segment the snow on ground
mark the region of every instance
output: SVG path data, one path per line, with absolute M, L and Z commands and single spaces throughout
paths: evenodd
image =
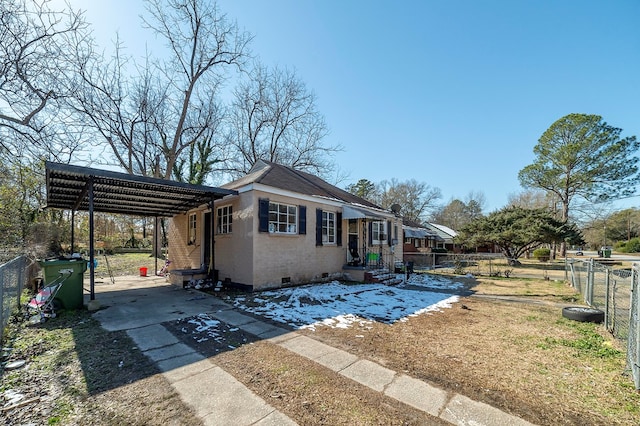
M 293 327 L 314 329 L 320 325 L 338 328 L 347 328 L 355 324 L 363 325 L 375 321 L 391 324 L 397 321 L 406 321 L 408 317 L 447 308 L 459 300 L 459 296 L 451 294 L 464 289 L 464 284 L 440 277 L 414 274 L 405 283 L 398 286 L 389 286 L 381 284 L 346 284 L 335 281 L 324 284 L 315 284 L 262 292 L 255 295 L 236 298 L 233 302 L 236 307 Z M 443 292 L 431 291 L 437 289 Z

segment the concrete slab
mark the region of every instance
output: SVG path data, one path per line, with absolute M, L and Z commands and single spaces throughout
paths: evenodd
M 486 404 L 472 400 L 462 395 L 455 395 L 447 405 L 442 413 L 440 417 L 445 420 L 454 424 L 463 425 L 504 426 L 502 425 L 517 426 L 534 426 L 534 425 L 518 417 L 511 415 Z
M 286 333 L 278 335 L 272 337 L 266 338 L 271 343 L 275 344 L 279 344 L 287 340 L 289 340 L 299 336 L 299 334 L 294 331 L 290 331 Z
M 178 373 L 173 373 L 177 371 L 182 371 L 181 368 L 197 365 L 200 361 L 208 360 L 204 356 L 196 352 L 192 352 L 179 356 L 170 358 L 163 360 L 157 362 L 159 369 L 164 373 L 165 377 L 171 377 L 172 374 L 177 377 L 181 378 Z
M 385 389 L 384 394 L 436 417 L 440 414 L 448 399 L 447 393 L 443 390 L 430 385 L 420 380 L 404 375 L 398 375 L 392 383 Z
M 180 393 L 182 400 L 193 407 L 197 415 L 208 425 L 250 425 L 266 417 L 276 410 L 219 367 L 215 367 L 199 374 L 174 382 L 173 386 Z
M 140 328 L 132 329 L 126 331 L 140 349 L 140 350 L 145 351 L 152 349 L 175 344 L 179 342 L 177 338 L 161 325 L 157 324 L 154 324 Z
M 344 369 L 357 361 L 358 357 L 354 355 L 341 350 L 336 350 L 336 351 L 328 353 L 317 358 L 314 361 L 336 372 L 338 372 Z
M 291 351 L 308 358 L 314 360 L 332 352 L 335 352 L 337 349 L 323 343 L 317 341 L 306 336 L 299 336 L 292 339 L 286 340 L 280 343 L 279 345 Z
M 251 323 L 257 320 L 253 317 L 249 316 L 230 309 L 222 309 L 212 313 L 211 315 L 220 320 L 228 324 L 234 325 L 239 327 L 246 324 Z
M 164 370 L 164 376 L 171 383 L 190 378 L 197 375 L 217 367 L 209 359 L 205 358 L 189 363 L 185 363 L 171 369 Z M 179 359 L 180 357 L 166 360 L 168 362 Z
M 189 354 L 196 353 L 193 349 L 186 345 L 182 343 L 179 343 L 167 346 L 150 350 L 143 353 L 149 357 L 152 361 L 157 362 Z
M 289 331 L 261 321 L 255 321 L 238 326 L 241 328 L 241 329 L 254 335 L 260 337 L 268 338 L 280 334 L 285 334 Z
M 395 372 L 368 360 L 359 360 L 343 370 L 338 372 L 342 375 L 380 392 L 384 391 L 385 387 L 389 385 L 393 380 L 396 374 Z
M 193 290 L 186 290 L 180 287 L 155 281 L 156 285 L 142 288 L 137 288 L 130 285 L 117 286 L 109 286 L 107 291 L 97 292 L 96 298 L 105 308 L 92 314 L 106 330 L 111 331 L 133 329 L 196 315 L 202 313 L 218 311 L 222 308 L 229 309 L 226 304 L 218 298 Z
M 270 414 L 264 418 L 253 424 L 256 426 L 293 426 L 297 425 L 297 423 L 279 411 L 275 411 Z

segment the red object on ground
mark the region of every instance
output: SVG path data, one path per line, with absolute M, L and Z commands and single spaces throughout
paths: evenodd
M 144 277 L 148 276 L 147 275 L 148 268 L 146 267 L 140 267 L 140 276 Z

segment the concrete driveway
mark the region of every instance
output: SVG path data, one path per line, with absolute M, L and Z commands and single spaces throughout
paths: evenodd
M 213 312 L 230 307 L 216 297 L 208 297 L 197 291 L 186 290 L 167 282 L 164 277 L 144 277 L 128 276 L 126 277 L 116 277 L 115 282 L 95 283 L 95 299 L 99 302 L 101 309 L 93 315 L 106 330 L 112 331 L 133 329 L 195 315 L 205 312 Z M 85 293 L 85 304 L 89 302 L 89 295 Z M 88 282 L 85 282 L 85 288 L 88 288 Z

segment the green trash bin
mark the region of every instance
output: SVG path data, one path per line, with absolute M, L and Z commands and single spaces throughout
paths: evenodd
M 609 249 L 605 249 L 601 251 L 604 258 L 610 258 L 611 256 L 611 250 Z
M 43 270 L 44 280 L 44 285 L 46 286 L 60 282 L 63 282 L 54 298 L 55 303 L 59 303 L 60 307 L 67 309 L 78 309 L 83 307 L 84 301 L 83 283 L 84 277 L 84 273 L 89 265 L 85 259 L 79 258 L 80 259 L 58 260 L 59 259 L 39 261 L 39 263 Z M 69 273 L 68 277 L 62 281 L 61 275 L 66 275 Z

